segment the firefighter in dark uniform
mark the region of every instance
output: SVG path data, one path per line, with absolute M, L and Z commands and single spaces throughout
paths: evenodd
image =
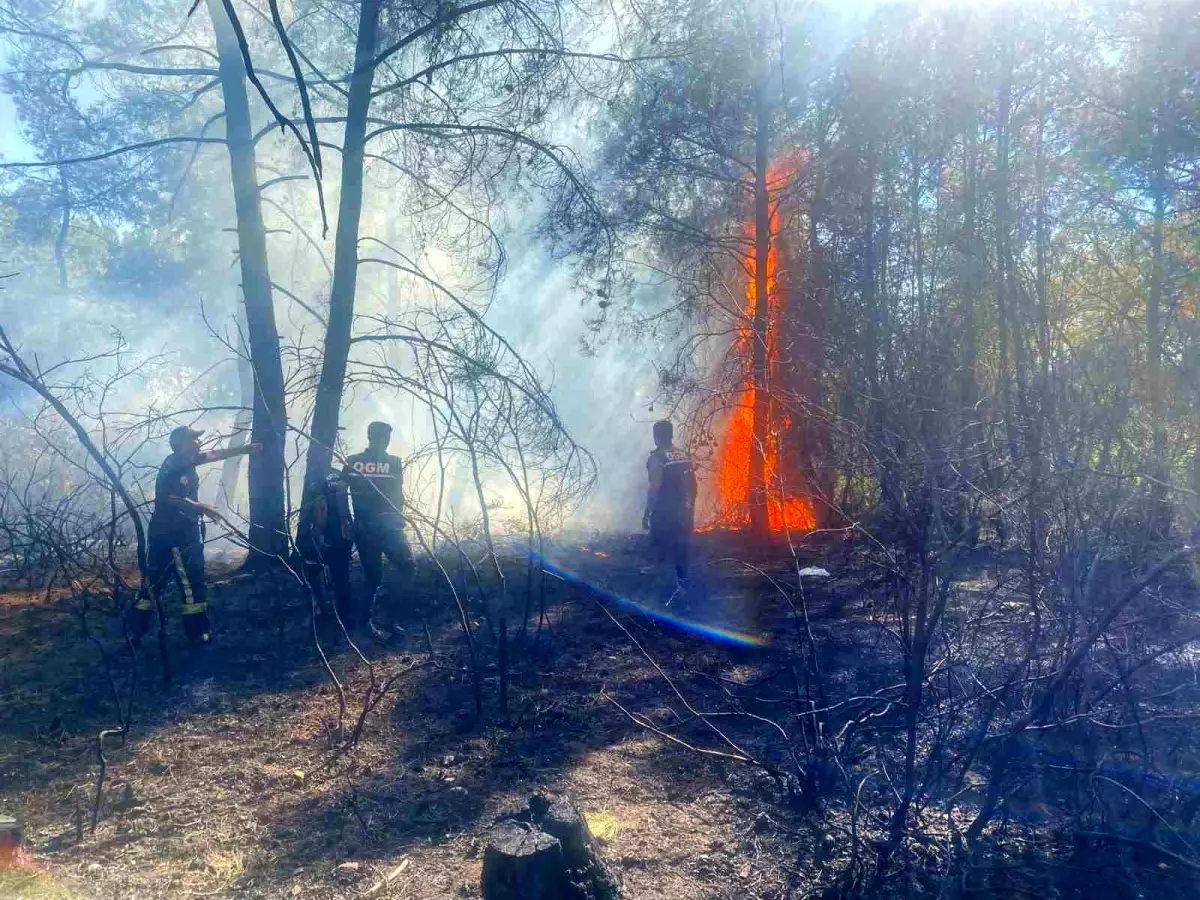
M 335 607 L 338 617 L 347 629 L 356 628 L 360 623 L 353 606 L 350 585 L 351 556 L 353 545 L 353 529 L 346 484 L 338 475 L 332 474 L 322 481 L 311 502 L 302 506 L 299 516 L 296 543 L 302 563 L 305 580 L 316 594 L 319 612 L 324 612 L 329 604 L 326 585 L 332 588 Z
M 385 556 L 397 569 L 406 583 L 413 573 L 412 555 L 404 533 L 403 462 L 387 452 L 392 432 L 391 426 L 383 422 L 373 422 L 367 427 L 368 447 L 364 452 L 347 457 L 342 477 L 348 488 L 353 504 L 355 542 L 364 573 L 369 604 L 368 616 L 371 630 L 376 636 L 386 638 L 394 628 L 396 607 L 394 598 L 378 610 L 376 599 L 383 581 L 383 560 Z
M 649 531 L 659 563 L 669 562 L 674 565 L 676 576 L 681 585 L 686 584 L 689 547 L 694 527 L 694 510 L 697 493 L 697 484 L 691 460 L 687 453 L 674 447 L 672 422 L 664 420 L 654 423 L 653 430 L 655 448 L 647 460 L 648 488 L 646 505 L 643 520 L 643 528 Z
M 160 466 L 156 480 L 154 507 L 148 530 L 148 573 L 151 591 L 161 600 L 168 581 L 173 579 L 179 583 L 183 598 L 182 616 L 185 634 L 190 641 L 204 643 L 209 642 L 209 621 L 207 612 L 202 529 L 202 515 L 216 517 L 217 510 L 198 501 L 199 478 L 195 466 L 261 450 L 261 444 L 205 452 L 200 449 L 198 439 L 204 432 L 181 426 L 170 432 L 169 441 L 172 452 Z M 150 595 L 143 592 L 134 607 L 133 640 L 138 644 L 149 627 L 154 606 Z

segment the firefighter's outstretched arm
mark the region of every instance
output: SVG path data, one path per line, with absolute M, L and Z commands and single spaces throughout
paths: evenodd
M 167 497 L 167 502 L 178 508 L 188 510 L 195 510 L 211 518 L 216 518 L 218 514 L 216 507 L 176 495 L 171 495 Z
M 222 461 L 235 456 L 255 453 L 261 451 L 263 446 L 261 443 L 251 443 L 240 447 L 233 447 L 203 452 L 199 454 L 195 460 L 196 464 L 202 464 Z

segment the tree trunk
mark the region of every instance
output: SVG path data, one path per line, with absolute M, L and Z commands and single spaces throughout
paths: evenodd
M 1193 494 L 1190 501 L 1193 522 L 1200 522 L 1200 416 L 1194 411 L 1200 411 L 1200 322 L 1193 319 L 1191 325 L 1189 364 L 1186 370 L 1188 382 L 1192 387 L 1192 423 L 1193 427 L 1191 436 L 1192 454 L 1189 485 Z
M 54 245 L 54 256 L 58 270 L 60 287 L 64 289 L 68 287 L 68 277 L 66 253 L 72 214 L 72 207 L 71 196 L 67 180 L 62 166 L 59 170 L 60 196 L 63 204 L 59 230 Z
M 566 890 L 566 867 L 560 842 L 549 834 L 529 830 L 515 823 L 505 823 L 492 831 L 484 856 L 482 879 L 482 892 L 485 900 L 558 900 Z
M 924 252 L 921 220 L 922 174 L 919 134 L 914 131 L 911 144 L 912 167 L 910 185 L 910 212 L 912 223 L 912 253 L 914 277 L 915 298 L 918 315 L 918 335 L 925 344 L 927 353 L 933 337 L 930 331 L 929 312 L 926 305 L 924 269 Z
M 928 651 L 945 608 L 947 593 L 938 574 L 936 561 L 928 552 L 928 527 L 919 535 L 921 566 L 920 576 L 912 587 L 904 586 L 900 590 L 916 594 L 906 596 L 900 610 L 900 631 L 906 654 L 905 665 L 905 748 L 903 790 L 889 823 L 888 838 L 879 848 L 869 896 L 878 896 L 891 859 L 907 834 L 907 817 L 918 794 L 917 756 L 920 748 L 919 737 L 924 684 L 928 677 Z
M 769 522 L 765 476 L 765 453 L 769 437 L 768 330 L 769 326 L 768 265 L 771 240 L 770 225 L 770 199 L 767 185 L 770 131 L 766 76 L 760 78 L 757 90 L 755 150 L 754 231 L 754 307 L 752 311 L 752 380 L 754 387 L 754 405 L 749 477 L 750 525 L 753 533 L 764 536 L 769 530 Z
M 975 304 L 980 291 L 980 277 L 983 255 L 982 240 L 979 231 L 977 212 L 978 172 L 979 162 L 975 120 L 968 123 L 964 141 L 964 169 L 962 291 L 962 327 L 960 340 L 961 354 L 958 361 L 958 396 L 962 419 L 959 428 L 962 438 L 961 450 L 966 468 L 962 477 L 960 499 L 961 525 L 971 546 L 977 543 L 980 523 L 979 517 L 973 509 L 974 497 L 970 487 L 978 470 L 987 468 L 986 462 L 974 463 L 984 443 L 983 430 L 978 411 L 979 389 L 976 376 L 978 349 L 975 321 Z
M 505 820 L 492 830 L 484 858 L 482 876 L 482 892 L 485 900 L 619 900 L 620 889 L 598 854 L 594 839 L 576 805 L 568 797 L 536 795 L 530 798 L 528 810 L 518 818 Z
M 1037 196 L 1035 206 L 1035 212 L 1038 318 L 1039 325 L 1040 385 L 1040 428 L 1042 445 L 1053 447 L 1055 443 L 1053 432 L 1056 426 L 1055 411 L 1055 395 L 1051 379 L 1051 349 L 1048 304 L 1047 245 L 1048 232 L 1045 208 L 1045 127 L 1047 111 L 1044 81 L 1046 77 L 1044 70 L 1039 74 L 1042 81 L 1039 90 L 1039 115 L 1037 133 L 1037 155 L 1035 165 L 1035 172 Z
M 820 230 L 825 217 L 824 175 L 820 167 L 825 157 L 827 126 L 823 120 L 818 129 L 818 138 L 812 163 L 813 195 L 808 211 L 807 253 L 802 282 L 806 287 L 803 296 L 801 323 L 803 330 L 798 353 L 792 354 L 803 370 L 803 396 L 808 408 L 803 411 L 805 422 L 801 433 L 806 445 L 801 448 L 808 462 L 806 474 L 807 486 L 819 502 L 812 505 L 817 526 L 822 527 L 830 517 L 835 505 L 836 470 L 831 451 L 831 437 L 828 417 L 821 411 L 828 408 L 828 399 L 822 385 L 826 349 L 824 341 L 828 328 L 828 272 L 823 248 L 820 241 Z
M 878 160 L 875 139 L 867 141 L 864 160 L 865 180 L 863 191 L 863 247 L 861 267 L 863 307 L 866 324 L 863 336 L 863 360 L 867 390 L 866 408 L 868 443 L 872 454 L 882 497 L 882 505 L 886 509 L 893 499 L 892 466 L 887 456 L 885 410 L 883 402 L 880 363 L 881 341 L 881 312 L 878 299 L 879 262 L 875 189 L 878 176 Z
M 253 424 L 254 384 L 253 371 L 249 359 L 249 353 L 239 330 L 239 339 L 238 346 L 240 355 L 237 364 L 242 409 L 235 414 L 234 430 L 229 442 L 231 448 L 243 447 L 247 442 Z M 242 460 L 242 455 L 234 455 L 225 460 L 222 465 L 218 493 L 218 502 L 229 512 L 235 512 L 235 501 Z
M 254 408 L 252 440 L 263 445 L 262 451 L 249 457 L 248 472 L 251 563 L 261 561 L 287 550 L 287 531 L 285 509 L 285 445 L 287 429 L 285 388 L 278 333 L 276 326 L 264 223 L 257 180 L 255 150 L 244 63 L 234 31 L 220 0 L 207 0 L 216 37 L 220 78 L 225 110 L 226 133 L 236 211 L 239 257 L 251 364 L 254 376 Z
M 16 867 L 22 846 L 23 838 L 23 823 L 16 817 L 0 813 L 0 871 Z
M 1031 448 L 1027 577 L 1032 619 L 1031 647 L 1036 648 L 1040 641 L 1041 612 L 1037 587 L 1041 568 L 1041 547 L 1049 525 L 1042 485 L 1045 471 L 1045 449 L 1047 445 L 1047 422 L 1052 420 L 1053 405 L 1049 365 L 1050 346 L 1047 301 L 1047 267 L 1045 199 L 1045 123 L 1046 119 L 1045 74 L 1044 46 L 1039 61 L 1038 117 L 1036 134 L 1035 183 L 1036 196 L 1035 204 L 1036 281 L 1039 365 L 1034 419 L 1029 423 Z
M 357 279 L 359 231 L 363 193 L 365 137 L 374 71 L 373 62 L 376 46 L 381 0 L 361 0 L 354 71 L 351 77 L 342 155 L 341 188 L 335 243 L 334 270 L 322 366 L 317 389 L 306 466 L 305 496 L 328 472 L 336 445 L 341 403 L 351 341 Z
M 968 426 L 963 432 L 970 444 L 978 442 L 980 436 L 974 424 L 977 417 L 975 410 L 978 398 L 975 376 L 977 349 L 975 329 L 975 302 L 979 284 L 979 273 L 982 251 L 977 222 L 977 146 L 974 121 L 968 125 L 964 143 L 964 159 L 963 242 L 964 252 L 962 280 L 963 284 L 961 307 L 962 314 L 961 355 L 959 362 L 959 400 Z
M 998 414 L 1004 422 L 1010 453 L 1015 457 L 1019 451 L 1012 399 L 1010 360 L 1011 335 L 1010 304 L 1008 276 L 1010 224 L 1009 195 L 1009 133 L 1012 87 L 1012 63 L 1010 51 L 1005 47 L 1005 67 L 998 100 L 997 124 L 995 221 L 996 239 L 996 289 L 999 349 L 998 394 Z
M 1166 176 L 1167 147 L 1165 129 L 1160 110 L 1156 119 L 1152 150 L 1151 190 L 1154 202 L 1154 218 L 1152 236 L 1152 264 L 1150 288 L 1146 311 L 1146 317 L 1149 403 L 1152 422 L 1151 475 L 1159 482 L 1151 487 L 1153 524 L 1156 530 L 1164 530 L 1169 518 L 1166 509 L 1165 485 L 1169 477 L 1165 461 L 1166 439 L 1165 409 L 1162 372 L 1163 339 L 1162 304 L 1164 289 L 1164 252 L 1163 247 L 1167 197 Z

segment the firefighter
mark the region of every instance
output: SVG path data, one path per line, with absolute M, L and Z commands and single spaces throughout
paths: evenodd
M 403 496 L 403 462 L 387 452 L 393 430 L 389 424 L 376 421 L 367 426 L 368 447 L 364 452 L 347 457 L 342 477 L 348 487 L 353 504 L 355 542 L 364 572 L 369 605 L 368 616 L 370 630 L 378 638 L 386 640 L 395 627 L 396 607 L 394 598 L 377 610 L 377 599 L 383 580 L 383 558 L 390 560 L 407 584 L 413 572 L 412 556 L 404 533 Z
M 169 442 L 172 452 L 160 466 L 156 480 L 154 507 L 148 530 L 148 572 L 152 594 L 161 599 L 169 579 L 178 581 L 183 597 L 182 617 L 186 638 L 195 643 L 208 643 L 210 639 L 204 571 L 202 515 L 217 518 L 217 509 L 198 501 L 199 479 L 196 466 L 262 450 L 260 444 L 254 443 L 238 448 L 208 451 L 201 451 L 198 440 L 204 431 L 181 426 L 170 432 Z M 153 605 L 151 596 L 143 593 L 136 604 L 132 638 L 138 644 L 149 627 Z
M 662 420 L 653 424 L 653 436 L 655 447 L 647 459 L 648 489 L 642 527 L 650 533 L 658 563 L 672 562 L 680 587 L 686 585 L 689 547 L 694 526 L 694 509 L 697 492 L 697 484 L 690 456 L 673 446 L 673 426 L 670 421 Z M 652 569 L 643 571 L 648 575 Z
M 321 482 L 312 501 L 300 509 L 296 542 L 306 582 L 316 594 L 318 614 L 324 613 L 329 604 L 326 592 L 326 583 L 332 588 L 334 604 L 338 617 L 347 629 L 355 629 L 360 623 L 352 602 L 350 576 L 353 530 L 346 484 L 337 474 L 331 474 Z

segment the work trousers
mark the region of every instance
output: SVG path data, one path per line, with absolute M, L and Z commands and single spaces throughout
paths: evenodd
M 314 591 L 319 605 L 327 609 L 330 604 L 330 592 L 332 592 L 333 605 L 342 624 L 348 628 L 356 628 L 362 617 L 354 606 L 350 583 L 352 543 L 344 540 L 326 541 L 309 537 L 298 537 L 297 544 L 301 556 L 306 583 Z
M 373 520 L 358 519 L 355 529 L 355 541 L 365 578 L 370 616 L 379 612 L 395 621 L 399 597 L 385 596 L 382 609 L 376 610 L 375 598 L 383 581 L 383 562 L 385 557 L 397 570 L 403 583 L 407 588 L 413 572 L 412 554 L 403 531 L 403 520 L 391 517 Z
M 682 581 L 687 580 L 689 553 L 693 527 L 689 517 L 653 513 L 651 517 L 650 533 L 653 546 L 659 563 L 667 562 L 673 565 L 678 579 Z
M 160 602 L 164 602 L 166 587 L 172 579 L 179 585 L 182 596 L 182 618 L 185 634 L 189 640 L 203 640 L 210 630 L 210 624 L 207 612 L 207 595 L 204 568 L 204 551 L 199 529 L 194 532 L 176 535 L 151 535 L 148 548 L 148 562 L 150 589 Z M 142 594 L 134 607 L 133 636 L 139 641 L 149 628 L 154 609 L 153 601 L 150 595 Z

